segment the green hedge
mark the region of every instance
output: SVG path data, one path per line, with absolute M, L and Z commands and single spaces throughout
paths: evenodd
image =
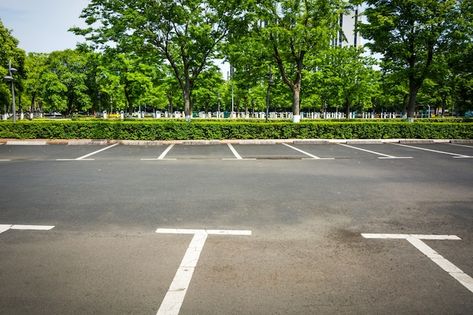
M 14 124 L 10 122 L 0 122 L 0 138 L 37 139 L 95 139 L 136 140 L 198 140 L 221 139 L 361 139 L 411 138 L 416 139 L 473 139 L 473 123 L 441 123 L 417 122 L 413 123 L 401 122 L 304 122 L 297 124 L 286 122 L 271 122 L 267 123 L 255 122 L 224 122 L 194 121 L 190 123 L 178 121 L 52 121 L 21 121 Z

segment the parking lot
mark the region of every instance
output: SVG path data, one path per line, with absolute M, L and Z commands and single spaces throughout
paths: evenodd
M 170 160 L 191 160 L 195 159 L 210 160 L 296 160 L 371 159 L 420 159 L 445 158 L 468 159 L 473 158 L 473 144 L 438 143 L 434 144 L 405 144 L 399 143 L 377 144 L 290 144 L 286 143 L 272 144 L 182 144 L 142 145 L 120 145 L 119 143 L 102 145 L 30 145 L 26 142 L 22 145 L 0 145 L 0 162 L 29 160 L 42 161 L 67 161 L 80 160 L 84 161 L 101 160 L 119 161 L 124 160 L 149 161 Z
M 108 143 L 101 145 L 0 145 L 0 314 L 372 314 L 387 313 L 472 314 L 473 305 L 473 144 L 438 143 L 432 144 L 399 143 L 387 144 L 311 144 L 303 143 L 257 144 L 223 143 L 196 145 L 176 144 L 132 146 Z

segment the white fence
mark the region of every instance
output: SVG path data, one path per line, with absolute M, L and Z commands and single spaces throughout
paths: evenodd
M 177 111 L 172 113 L 165 111 L 164 112 L 156 111 L 151 113 L 141 112 L 136 112 L 131 115 L 121 112 L 109 114 L 105 111 L 95 115 L 95 117 L 106 119 L 121 119 L 130 118 L 141 119 L 145 118 L 160 119 L 182 119 L 186 116 L 184 112 Z M 200 112 L 196 114 L 194 112 L 194 118 L 201 119 L 266 119 L 266 112 L 232 112 Z M 348 118 L 351 119 L 389 119 L 404 118 L 403 113 L 387 112 L 378 113 L 370 112 L 351 112 Z M 301 119 L 309 120 L 326 119 L 346 119 L 345 113 L 339 112 L 301 112 Z M 18 120 L 41 118 L 65 118 L 59 113 L 25 113 L 21 112 L 16 115 Z M 292 120 L 294 115 L 290 112 L 269 112 L 268 120 Z M 12 113 L 0 115 L 2 120 L 12 119 Z

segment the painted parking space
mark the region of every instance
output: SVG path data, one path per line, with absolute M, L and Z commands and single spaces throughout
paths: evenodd
M 105 160 L 130 160 L 149 159 L 156 159 L 168 147 L 164 145 L 150 146 L 126 146 L 117 144 L 89 145 L 65 145 L 61 144 L 45 145 L 5 145 L 0 148 L 0 161 L 32 160 L 41 161 L 56 161 L 60 162 L 67 161 L 82 161 Z
M 440 143 L 438 144 L 396 144 L 394 145 L 408 149 L 420 151 L 431 154 L 440 156 L 458 158 L 473 158 L 473 148 L 463 146 L 448 144 L 444 144 Z
M 91 313 L 98 314 L 115 313 L 165 314 L 169 315 L 203 313 L 209 314 L 324 313 L 337 313 L 341 310 L 353 313 L 379 313 L 384 307 L 410 313 L 416 310 L 462 313 L 471 306 L 471 292 L 455 278 L 454 270 L 448 272 L 405 239 L 391 240 L 357 238 L 354 248 L 313 231 L 311 238 L 290 234 L 278 239 L 264 236 L 262 229 L 253 237 L 250 231 L 179 229 L 158 229 L 155 234 L 145 231 L 138 233 L 124 229 L 120 232 L 68 233 L 65 229 L 51 235 L 43 233 L 31 241 L 32 234 L 12 233 L 1 244 L 3 273 L 0 302 L 1 313 L 30 313 L 35 309 L 40 309 L 45 313 Z M 432 248 L 442 254 L 431 239 L 420 238 Z M 444 259 L 453 260 L 466 254 L 458 251 L 454 256 L 443 255 Z M 437 242 L 453 242 L 453 246 L 463 241 L 445 240 Z M 369 305 L 360 302 L 369 297 Z
M 289 159 L 287 160 L 293 159 L 298 160 L 307 158 L 311 158 L 303 153 L 282 144 L 234 144 L 233 146 L 238 153 L 245 159 L 282 159 L 280 160 Z
M 232 236 L 250 236 L 253 232 L 246 230 L 209 230 L 169 229 L 158 228 L 155 233 L 164 234 L 180 234 L 193 235 L 193 237 L 178 268 L 173 280 L 157 312 L 158 315 L 178 315 L 182 306 L 183 302 L 199 260 L 202 250 L 209 235 Z
M 473 155 L 473 145 L 446 143 L 420 144 L 394 143 L 372 144 L 357 143 L 319 144 L 303 144 L 297 143 L 261 144 L 169 144 L 147 145 L 125 145 L 117 143 L 112 144 L 72 145 L 55 144 L 51 145 L 6 145 L 0 146 L 0 162 L 6 162 L 22 160 L 51 161 L 91 161 L 96 160 L 123 161 L 127 160 L 144 161 L 175 160 L 190 160 L 195 159 L 206 160 L 252 160 L 257 159 L 266 160 L 327 160 L 354 159 L 358 160 L 383 159 L 415 159 L 440 158 L 471 159 Z
M 141 236 L 128 232 L 116 237 L 102 233 L 93 235 L 61 232 L 33 232 L 9 231 L 0 235 L 0 242 L 2 281 L 0 288 L 0 314 L 155 314 L 162 300 L 161 295 L 166 292 L 187 243 L 178 239 L 173 240 L 171 247 L 167 240 L 161 240 L 152 234 Z M 171 257 L 163 257 L 163 251 Z
M 363 152 L 370 154 L 372 158 L 385 159 L 411 159 L 415 157 L 401 148 L 392 146 L 391 144 L 349 144 L 351 145 L 344 144 L 340 144 L 340 146 L 346 147 L 346 148 Z
M 232 152 L 226 144 L 214 144 L 190 145 L 180 144 L 178 145 L 174 145 L 170 151 L 166 154 L 165 159 L 179 159 L 177 160 L 186 159 L 231 159 L 236 158 Z
M 377 155 L 364 151 L 357 150 L 349 147 L 342 146 L 338 144 L 294 144 L 293 146 L 315 155 L 322 158 L 345 159 L 368 159 L 377 158 Z
M 119 145 L 118 143 L 109 145 L 99 148 L 98 149 L 75 158 L 65 158 L 55 159 L 58 161 L 88 161 L 95 160 L 95 156 L 103 152 L 113 148 Z
M 367 239 L 398 240 L 400 239 L 408 241 L 412 245 L 431 260 L 434 263 L 456 280 L 473 294 L 473 278 L 464 272 L 425 243 L 424 240 L 460 240 L 462 239 L 455 235 L 430 235 L 408 234 L 381 234 L 361 233 L 362 236 Z
M 152 160 L 156 159 L 165 151 L 168 146 L 166 145 L 150 145 L 152 146 L 144 145 L 119 145 L 107 150 L 103 151 L 97 154 L 93 158 L 96 160 L 116 160 L 120 161 L 133 160 L 133 161 L 140 160 Z
M 412 156 L 399 155 L 389 154 L 381 152 L 383 150 L 379 150 L 381 145 L 371 145 L 367 147 L 364 148 L 360 146 L 344 144 L 340 144 L 340 145 L 351 149 L 360 151 L 368 153 L 374 155 L 379 159 L 412 159 Z
M 46 160 L 69 159 L 75 159 L 101 149 L 105 146 L 99 145 L 79 145 L 75 146 L 65 145 L 5 145 L 0 147 L 0 159 L 17 160 Z

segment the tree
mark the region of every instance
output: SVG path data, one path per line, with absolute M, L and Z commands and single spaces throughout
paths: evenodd
M 383 59 L 391 72 L 403 72 L 408 82 L 408 88 L 407 115 L 409 120 L 413 121 L 416 105 L 417 95 L 425 80 L 430 75 L 436 55 L 443 51 L 447 50 L 457 31 L 462 31 L 457 27 L 462 15 L 461 10 L 462 3 L 468 1 L 456 0 L 366 0 L 368 6 L 365 12 L 369 23 L 360 25 L 362 35 L 371 42 L 367 44 L 372 51 L 383 54 Z
M 192 93 L 199 76 L 210 64 L 220 44 L 228 33 L 229 25 L 241 10 L 240 1 L 190 0 L 166 0 L 162 1 L 146 0 L 127 1 L 123 0 L 92 0 L 81 16 L 90 27 L 83 29 L 71 29 L 77 34 L 84 35 L 89 40 L 100 46 L 107 46 L 111 43 L 126 51 L 131 50 L 138 53 L 151 53 L 168 62 L 183 94 L 184 107 L 187 118 L 190 119 L 192 112 Z
M 473 110 L 473 1 L 469 0 L 459 1 L 458 13 L 454 22 L 452 23 L 454 28 L 450 37 L 449 50 L 444 52 L 438 59 L 444 64 L 444 67 L 435 67 L 435 73 L 434 82 L 439 85 L 444 92 L 443 97 L 450 102 L 450 110 L 462 114 L 469 110 Z M 445 98 L 447 90 L 451 90 L 451 94 Z
M 407 80 L 403 72 L 397 72 L 385 71 L 386 67 L 382 66 L 383 70 L 381 73 L 380 81 L 380 85 L 381 93 L 374 99 L 375 107 L 382 111 L 398 111 L 403 112 L 406 116 L 409 95 Z
M 165 66 L 163 68 L 163 77 L 160 86 L 164 93 L 167 101 L 167 110 L 171 115 L 177 109 L 176 105 L 180 103 L 182 104 L 182 93 L 179 93 L 179 89 L 175 89 L 177 85 L 178 87 L 178 83 L 175 77 L 173 76 L 172 71 L 169 67 Z
M 166 106 L 165 92 L 161 86 L 164 75 L 157 65 L 151 60 L 145 60 L 135 54 L 130 53 L 126 54 L 114 49 L 109 49 L 104 53 L 99 55 L 98 66 L 92 81 L 95 81 L 99 90 L 99 99 L 100 103 L 99 110 L 109 110 L 111 113 L 114 110 L 127 110 L 130 114 L 138 107 L 146 107 L 151 108 L 162 109 Z
M 208 112 L 218 108 L 215 108 L 219 100 L 219 93 L 221 89 L 223 82 L 222 75 L 218 67 L 214 66 L 203 72 L 201 78 L 196 85 L 194 94 L 195 98 L 195 104 L 198 109 L 203 111 L 207 113 Z
M 19 41 L 12 35 L 10 30 L 6 28 L 0 19 L 0 80 L 2 80 L 0 84 L 0 104 L 4 103 L 4 111 L 7 112 L 7 105 L 12 101 L 11 90 L 11 84 L 4 82 L 2 78 L 8 74 L 8 66 L 10 62 L 18 71 L 15 75 L 15 88 L 18 92 L 15 94 L 20 98 L 22 87 L 22 81 L 25 77 L 25 69 L 24 65 L 25 61 L 25 53 L 22 49 L 18 48 Z
M 455 106 L 455 111 L 462 114 L 467 111 L 473 111 L 473 44 L 469 44 L 464 47 L 455 54 L 449 54 L 448 67 L 451 72 L 451 76 L 447 82 L 452 90 L 452 106 Z M 446 80 L 443 76 L 440 80 Z
M 284 1 L 260 1 L 255 6 L 255 17 L 259 23 L 251 25 L 253 33 L 268 51 L 278 69 L 282 80 L 292 93 L 292 109 L 295 123 L 300 120 L 300 109 L 303 74 L 306 58 L 312 54 L 316 54 L 329 47 L 331 39 L 335 36 L 338 29 L 337 21 L 339 16 L 345 9 L 345 1 L 331 0 L 312 0 L 308 1 L 294 0 L 286 0 Z
M 446 110 L 452 108 L 455 92 L 455 87 L 458 82 L 458 76 L 448 64 L 449 57 L 444 54 L 438 54 L 435 58 L 432 68 L 430 77 L 426 79 L 422 88 L 419 93 L 420 104 L 424 103 L 428 106 L 431 106 L 433 110 L 441 107 L 441 115 L 443 116 Z
M 26 57 L 25 63 L 26 75 L 26 80 L 24 81 L 25 91 L 26 97 L 29 99 L 30 109 L 31 112 L 42 109 L 42 101 L 41 96 L 42 86 L 41 81 L 44 74 L 47 69 L 47 65 L 48 55 L 43 53 L 29 53 Z
M 88 89 L 87 82 L 87 56 L 76 50 L 53 51 L 49 56 L 47 62 L 47 69 L 42 77 L 41 81 L 43 98 L 48 106 L 49 110 L 60 111 L 70 116 L 77 110 L 88 110 L 91 106 L 91 98 L 87 93 Z
M 328 90 L 326 93 L 326 98 L 331 99 L 331 103 L 344 108 L 346 118 L 349 118 L 353 106 L 357 106 L 357 109 L 363 110 L 372 106 L 372 99 L 379 94 L 379 73 L 372 68 L 376 63 L 376 59 L 362 55 L 364 50 L 354 47 L 337 47 L 326 50 L 319 66 L 318 77 L 318 85 L 320 89 Z
M 259 28 L 259 21 L 253 18 L 250 25 L 237 25 L 236 29 L 232 29 L 224 47 L 224 52 L 227 60 L 231 65 L 231 71 L 229 79 L 229 83 L 234 89 L 238 98 L 242 98 L 245 104 L 245 108 L 250 107 L 254 113 L 255 108 L 262 109 L 265 107 L 265 97 L 269 82 L 269 72 L 273 70 L 271 65 L 272 61 L 270 52 L 261 40 L 259 34 L 256 33 Z M 257 105 L 262 102 L 261 108 Z

